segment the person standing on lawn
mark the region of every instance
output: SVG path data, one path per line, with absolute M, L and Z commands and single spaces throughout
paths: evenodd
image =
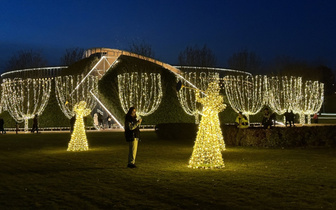
M 129 148 L 128 163 L 127 167 L 132 168 L 136 168 L 135 162 L 137 151 L 138 143 L 140 136 L 140 131 L 139 126 L 141 125 L 142 119 L 137 119 L 136 111 L 135 107 L 131 107 L 125 117 L 125 137 L 127 142 L 129 142 Z
M 1 117 L 0 119 L 0 130 L 2 134 L 6 134 L 6 132 L 4 128 L 4 121 Z
M 31 132 L 32 133 L 34 133 L 36 131 L 38 134 L 38 116 L 36 113 L 35 116 L 33 120 L 33 126 Z

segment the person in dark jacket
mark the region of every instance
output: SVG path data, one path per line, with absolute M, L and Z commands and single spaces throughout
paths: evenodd
M 142 119 L 137 120 L 136 109 L 133 107 L 131 107 L 125 117 L 125 137 L 127 142 L 129 142 L 129 148 L 128 163 L 127 167 L 132 168 L 136 168 L 135 162 L 137 151 L 138 143 L 140 136 L 140 132 L 139 127 L 142 121 Z
M 38 115 L 36 114 L 33 120 L 33 126 L 31 132 L 32 133 L 34 133 L 36 131 L 38 134 Z
M 6 132 L 4 128 L 4 121 L 1 117 L 0 120 L 0 132 L 1 130 L 2 134 L 6 134 Z
M 76 120 L 76 115 L 74 115 L 70 120 L 70 131 L 71 135 L 74 129 L 74 125 Z

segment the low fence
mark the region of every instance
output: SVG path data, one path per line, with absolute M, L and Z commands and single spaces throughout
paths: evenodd
M 70 129 L 70 127 L 39 127 L 39 131 L 69 131 Z M 111 128 L 106 127 L 99 129 L 98 130 L 120 130 L 120 127 L 116 125 L 112 125 Z M 142 125 L 141 124 L 140 129 L 145 130 L 150 130 L 155 128 L 155 125 Z M 88 130 L 97 130 L 95 127 L 93 126 L 89 126 L 84 129 Z M 16 128 L 5 128 L 5 131 L 16 131 Z M 23 132 L 24 130 L 24 128 L 19 128 L 18 130 L 19 132 Z M 28 129 L 31 130 L 31 128 Z

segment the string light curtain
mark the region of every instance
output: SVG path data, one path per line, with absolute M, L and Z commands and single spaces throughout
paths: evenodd
M 29 78 L 25 79 L 17 78 L 13 80 L 9 79 L 4 79 L 2 85 L 2 94 L 4 102 L 8 111 L 13 118 L 17 122 L 25 121 L 24 129 L 27 133 L 28 129 L 28 120 L 34 118 L 35 115 L 41 115 L 45 108 L 48 102 L 50 96 L 51 86 L 51 78 L 45 78 L 33 79 Z
M 271 109 L 279 115 L 283 115 L 287 111 L 291 111 L 295 105 L 297 98 L 302 98 L 302 93 L 300 89 L 301 88 L 302 78 L 298 77 L 290 76 L 292 77 L 282 76 L 280 77 L 276 76 L 270 77 L 264 76 L 265 86 L 266 91 L 265 92 L 265 100 L 266 104 L 268 104 Z
M 320 110 L 324 100 L 324 84 L 317 81 L 313 81 L 309 80 L 307 82 L 306 80 L 304 87 L 302 87 L 302 81 L 301 83 L 301 87 L 299 91 L 297 91 L 301 93 L 301 97 L 297 97 L 296 101 L 294 108 L 294 113 L 296 113 L 300 115 L 300 124 L 305 124 L 305 115 L 307 115 L 307 123 L 311 125 L 311 115 L 315 114 L 316 113 Z
M 1 87 L 1 94 L 0 109 L 0 113 L 2 113 L 2 112 L 7 110 L 5 96 L 4 97 L 4 92 L 2 86 Z
M 129 72 L 129 73 L 118 74 L 118 87 L 119 97 L 122 108 L 125 113 L 127 113 L 130 107 L 136 107 L 138 115 L 143 116 L 147 116 L 151 114 L 158 109 L 162 99 L 163 94 L 162 92 L 161 75 L 158 73 L 147 73 Z
M 75 114 L 73 107 L 81 101 L 85 101 L 88 109 L 93 110 L 97 103 L 97 102 L 90 92 L 91 90 L 94 95 L 98 94 L 98 76 L 89 76 L 84 79 L 84 74 L 78 75 L 60 76 L 55 78 L 55 89 L 56 97 L 59 106 L 67 118 L 71 119 Z
M 229 103 L 234 111 L 238 113 L 241 112 L 247 117 L 249 123 L 249 116 L 257 114 L 262 108 L 265 103 L 264 100 L 264 89 L 265 91 L 264 82 L 264 77 L 260 75 L 252 76 L 247 76 L 237 75 L 239 76 L 228 75 L 223 78 L 224 85 L 227 98 Z
M 196 96 L 195 89 L 186 88 L 182 88 L 177 92 L 178 99 L 183 109 L 187 114 L 195 117 L 195 123 L 198 124 L 199 122 L 199 116 L 202 110 L 202 107 L 197 104 L 196 100 Z M 215 79 L 218 79 L 219 75 L 218 73 L 210 72 L 209 73 L 203 72 L 183 72 L 185 73 L 181 73 L 182 79 L 181 77 L 177 77 L 177 82 L 181 81 L 184 86 L 188 87 L 190 86 L 186 81 L 186 80 L 193 84 L 194 85 L 199 89 L 203 91 L 207 90 L 208 84 L 209 82 Z

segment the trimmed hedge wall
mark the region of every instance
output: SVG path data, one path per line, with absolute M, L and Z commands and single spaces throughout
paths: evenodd
M 152 72 L 161 73 L 163 97 L 159 107 L 154 113 L 148 116 L 142 116 L 143 120 L 142 124 L 147 125 L 153 125 L 161 123 L 189 123 L 194 122 L 194 117 L 186 114 L 179 103 L 176 92 L 176 78 L 174 74 L 158 65 L 145 61 L 139 59 L 126 56 L 120 56 L 120 61 L 114 68 L 109 70 L 99 82 L 98 89 L 99 87 L 99 96 L 103 104 L 123 123 L 125 115 L 122 109 L 119 98 L 117 75 L 122 73 L 138 71 L 139 72 Z
M 314 147 L 319 146 L 336 147 L 336 126 L 326 126 L 304 127 L 293 127 L 291 128 L 277 127 L 270 129 L 257 128 L 239 129 L 235 126 L 225 125 L 222 128 L 225 144 L 231 146 L 247 146 L 266 147 L 279 148 L 284 147 L 288 148 L 293 147 Z M 187 141 L 196 139 L 197 129 L 197 125 L 189 123 L 169 123 L 165 124 L 160 124 L 156 126 L 156 133 L 159 139 L 176 140 L 185 140 Z

